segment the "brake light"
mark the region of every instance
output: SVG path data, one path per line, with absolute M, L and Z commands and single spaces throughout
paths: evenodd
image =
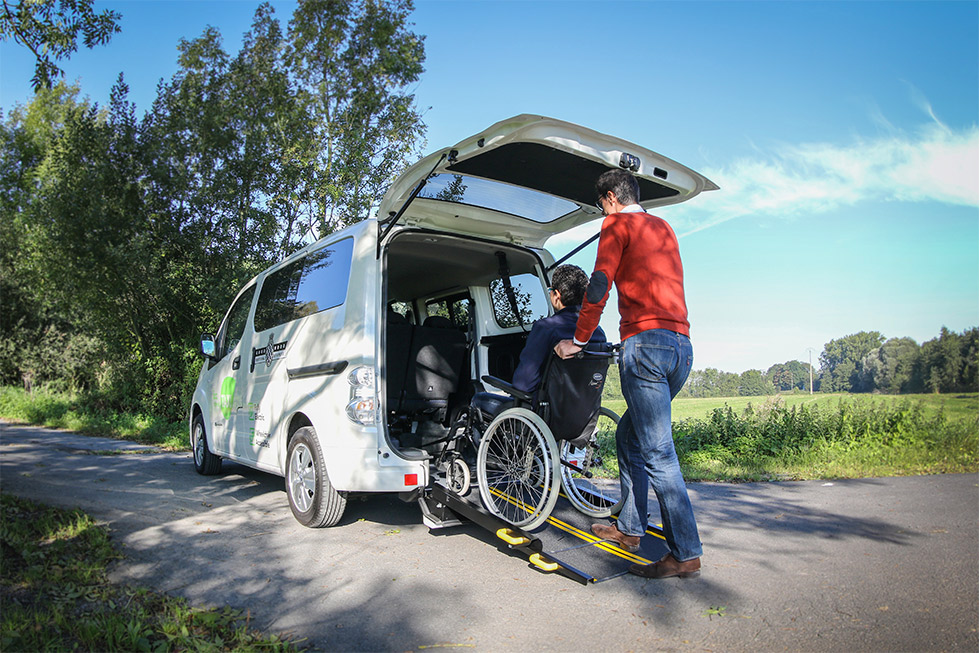
M 418 485 L 418 475 L 413 473 L 414 474 L 404 474 L 404 483 L 406 487 L 414 487 Z
M 350 400 L 346 408 L 347 416 L 353 422 L 365 426 L 370 426 L 375 424 L 377 420 L 377 408 L 378 404 L 375 386 L 375 376 L 373 367 L 361 366 L 352 369 L 347 378 L 351 387 L 350 394 Z

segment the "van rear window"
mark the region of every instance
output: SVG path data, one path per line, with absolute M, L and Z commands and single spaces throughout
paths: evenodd
M 300 259 L 268 275 L 263 283 L 256 309 L 254 324 L 255 333 L 343 304 L 346 298 L 353 248 L 353 239 L 348 238 L 315 251 Z

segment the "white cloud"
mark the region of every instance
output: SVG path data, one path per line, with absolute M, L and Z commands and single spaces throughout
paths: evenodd
M 720 185 L 721 190 L 705 194 L 690 203 L 671 210 L 671 221 L 679 235 L 696 232 L 732 219 L 748 215 L 791 217 L 807 213 L 821 213 L 860 202 L 933 202 L 978 207 L 978 181 L 980 177 L 980 137 L 976 126 L 956 132 L 936 120 L 913 134 L 896 132 L 876 140 L 859 140 L 847 145 L 812 143 L 779 146 L 767 156 L 740 159 L 725 167 L 700 171 Z

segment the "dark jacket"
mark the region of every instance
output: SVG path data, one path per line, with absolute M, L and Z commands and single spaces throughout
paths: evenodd
M 573 338 L 581 306 L 576 305 L 564 308 L 552 316 L 538 320 L 533 325 L 524 348 L 520 356 L 519 364 L 515 372 L 512 384 L 520 390 L 531 393 L 535 392 L 540 384 L 545 365 L 555 345 L 561 340 Z M 597 327 L 591 336 L 590 343 L 606 343 L 606 337 L 601 327 Z

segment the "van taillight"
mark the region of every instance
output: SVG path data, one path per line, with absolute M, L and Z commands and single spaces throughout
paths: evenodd
M 378 405 L 374 371 L 372 367 L 362 366 L 351 370 L 347 378 L 351 387 L 350 394 L 350 400 L 346 408 L 348 418 L 355 423 L 366 426 L 374 425 L 377 420 L 377 409 Z

